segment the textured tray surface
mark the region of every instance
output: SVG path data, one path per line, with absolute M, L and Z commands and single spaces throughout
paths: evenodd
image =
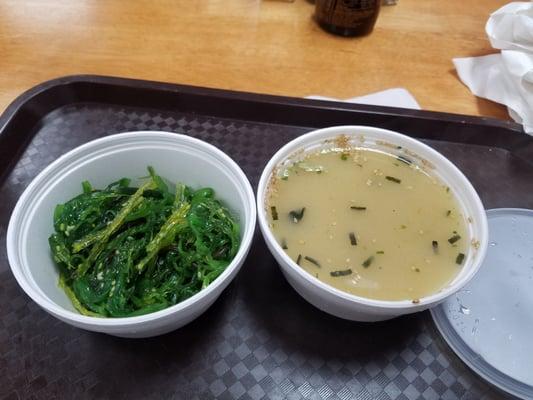
M 113 133 L 137 130 L 162 130 L 183 133 L 205 140 L 219 147 L 239 163 L 255 187 L 262 168 L 273 153 L 287 141 L 307 131 L 303 128 L 215 118 L 185 113 L 155 111 L 94 104 L 74 104 L 60 108 L 45 116 L 37 127 L 35 136 L 3 184 L 0 205 L 0 377 L 0 398 L 178 398 L 258 399 L 262 398 L 363 399 L 458 399 L 499 398 L 503 397 L 466 368 L 441 339 L 427 312 L 377 324 L 359 324 L 331 317 L 306 303 L 286 282 L 258 232 L 248 259 L 241 272 L 216 303 L 201 317 L 182 329 L 160 337 L 142 340 L 127 340 L 78 330 L 58 321 L 41 310 L 18 287 L 9 269 L 5 249 L 6 229 L 10 213 L 22 191 L 38 172 L 61 154 L 87 141 Z M 455 162 L 471 180 L 480 193 L 486 207 L 533 207 L 533 168 L 503 149 L 443 142 L 431 141 L 431 145 Z

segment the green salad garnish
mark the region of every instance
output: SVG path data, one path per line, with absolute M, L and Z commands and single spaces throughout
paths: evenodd
M 180 183 L 173 190 L 149 167 L 149 178 L 139 187 L 131 187 L 129 179 L 123 178 L 101 190 L 94 189 L 89 182 L 82 182 L 83 193 L 63 204 L 56 205 L 54 216 L 54 233 L 48 238 L 53 257 L 60 271 L 60 283 L 76 309 L 82 314 L 103 317 L 124 317 L 144 314 L 160 310 L 185 300 L 206 287 L 218 277 L 229 264 L 237 252 L 240 239 L 239 226 L 228 210 L 215 197 L 213 189 L 205 188 L 194 190 Z

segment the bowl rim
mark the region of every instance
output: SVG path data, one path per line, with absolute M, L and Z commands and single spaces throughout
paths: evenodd
M 224 284 L 234 271 L 242 266 L 249 250 L 254 236 L 257 213 L 253 189 L 247 177 L 238 164 L 224 152 L 213 145 L 202 140 L 183 134 L 165 131 L 154 131 L 143 130 L 118 133 L 95 139 L 74 148 L 59 157 L 41 171 L 30 183 L 19 198 L 12 212 L 8 225 L 6 239 L 7 254 L 10 268 L 18 283 L 27 295 L 41 307 L 59 318 L 87 326 L 112 327 L 116 328 L 142 325 L 151 321 L 160 320 L 188 309 Z M 157 139 L 163 144 L 169 141 L 182 142 L 213 157 L 218 162 L 226 166 L 236 177 L 243 189 L 244 201 L 250 211 L 246 223 L 242 228 L 242 237 L 238 252 L 223 272 L 209 285 L 194 295 L 176 304 L 161 310 L 137 316 L 127 317 L 101 317 L 87 316 L 75 311 L 65 309 L 37 291 L 24 273 L 20 258 L 17 240 L 22 222 L 29 211 L 24 209 L 33 191 L 57 168 L 65 169 L 80 156 L 85 155 L 95 147 L 118 144 L 122 141 L 126 142 L 132 139 Z
M 312 130 L 290 141 L 280 148 L 271 158 L 263 170 L 259 181 L 256 200 L 258 212 L 258 223 L 270 250 L 284 261 L 284 265 L 279 263 L 282 269 L 287 269 L 289 273 L 296 274 L 297 278 L 320 291 L 354 304 L 367 306 L 374 309 L 389 310 L 400 310 L 425 308 L 438 303 L 454 293 L 467 283 L 479 269 L 485 256 L 488 244 L 488 225 L 484 207 L 475 189 L 460 169 L 447 158 L 434 149 L 418 140 L 395 131 L 376 127 L 360 125 L 340 125 Z M 467 273 L 458 281 L 451 285 L 445 286 L 437 292 L 419 299 L 418 304 L 410 300 L 380 300 L 359 296 L 345 292 L 325 283 L 308 273 L 296 264 L 285 252 L 275 238 L 268 224 L 265 205 L 268 185 L 272 175 L 278 165 L 300 150 L 314 145 L 322 141 L 334 138 L 340 135 L 361 137 L 366 135 L 375 134 L 382 136 L 381 140 L 391 140 L 392 144 L 398 138 L 412 146 L 423 149 L 430 156 L 424 155 L 424 158 L 433 159 L 439 159 L 461 182 L 469 194 L 469 200 L 481 217 L 476 221 L 479 228 L 479 234 L 476 239 L 480 242 L 476 258 Z M 352 135 L 349 131 L 354 131 Z

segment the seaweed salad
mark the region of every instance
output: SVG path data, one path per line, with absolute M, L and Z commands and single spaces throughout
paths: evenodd
M 194 190 L 178 182 L 172 191 L 162 178 L 156 174 L 153 168 L 148 167 L 149 175 L 140 187 L 131 187 L 129 179 L 123 178 L 101 190 L 95 189 L 86 181 L 82 183 L 83 193 L 64 203 L 56 206 L 53 218 L 55 232 L 49 238 L 49 244 L 60 274 L 59 283 L 79 312 L 85 315 L 103 317 L 124 317 L 140 315 L 160 310 L 187 299 L 206 287 L 222 273 L 237 253 L 240 237 L 238 223 L 216 197 L 212 188 Z

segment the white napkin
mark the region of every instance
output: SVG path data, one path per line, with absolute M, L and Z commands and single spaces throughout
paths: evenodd
M 453 60 L 459 76 L 463 83 L 476 95 L 506 105 L 510 115 L 515 121 L 522 123 L 527 133 L 533 134 L 533 2 L 513 2 L 499 9 L 491 15 L 486 25 L 486 32 L 494 48 L 501 49 L 501 53 L 486 56 L 469 58 L 457 58 Z
M 504 6 L 492 14 L 486 25 L 486 32 L 493 47 L 499 49 L 506 49 L 533 52 L 533 3 L 529 2 L 513 2 Z
M 420 106 L 410 92 L 403 88 L 394 88 L 358 97 L 355 97 L 343 100 L 327 97 L 315 95 L 306 97 L 306 98 L 320 100 L 343 101 L 352 103 L 383 106 L 407 108 L 412 109 L 420 109 Z

